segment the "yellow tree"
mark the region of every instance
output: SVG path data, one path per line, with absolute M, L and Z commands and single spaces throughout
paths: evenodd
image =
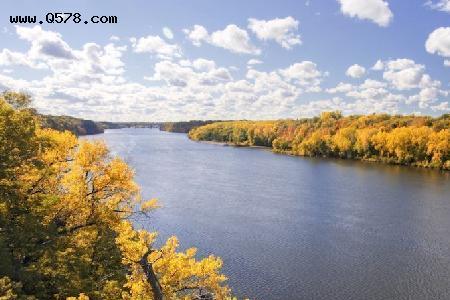
M 2 255 L 0 273 L 0 297 L 26 298 L 35 297 L 39 299 L 78 297 L 74 299 L 192 299 L 202 290 L 212 293 L 220 300 L 229 296 L 229 289 L 224 283 L 226 279 L 220 272 L 221 260 L 212 256 L 201 260 L 195 260 L 195 251 L 177 252 L 177 238 L 170 238 L 160 250 L 152 245 L 157 234 L 142 230 L 136 231 L 128 220 L 134 213 L 146 214 L 158 206 L 155 200 L 142 201 L 132 169 L 119 158 L 111 156 L 105 144 L 101 142 L 79 142 L 73 134 L 47 129 L 41 129 L 33 112 L 22 105 L 13 105 L 9 103 L 25 103 L 19 97 L 0 98 L 0 162 L 2 166 L 0 174 L 0 227 L 7 230 L 0 230 L 0 254 Z

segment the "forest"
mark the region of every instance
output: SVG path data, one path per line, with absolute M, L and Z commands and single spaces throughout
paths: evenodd
M 212 121 L 190 120 L 192 121 L 180 122 L 164 122 L 160 124 L 159 128 L 163 131 L 179 133 L 187 133 L 191 130 L 198 127 L 213 123 L 218 121 Z
M 242 121 L 220 122 L 209 124 L 189 131 L 189 138 L 198 141 L 211 141 L 227 143 L 240 146 L 260 146 L 271 147 L 275 152 L 301 156 L 318 157 L 328 157 L 363 160 L 450 170 L 450 114 L 446 114 L 436 118 L 425 116 L 408 116 L 380 114 L 343 116 L 340 111 L 321 113 L 318 117 L 293 120 L 261 121 Z
M 38 119 L 39 124 L 43 128 L 49 128 L 61 131 L 69 131 L 78 136 L 103 133 L 106 127 L 99 123 L 90 120 L 86 120 L 69 116 L 62 116 L 46 115 L 38 113 L 37 110 L 31 107 L 27 107 L 27 111 Z M 21 105 L 29 105 L 31 99 L 29 95 L 25 93 L 19 93 L 7 90 L 0 93 L 0 96 L 4 102 L 20 104 Z
M 41 120 L 30 107 L 31 97 L 20 93 L 8 92 L 0 95 L 0 299 L 68 299 L 72 300 L 103 299 L 126 299 L 130 300 L 149 299 L 198 299 L 201 295 L 216 299 L 230 299 L 230 290 L 226 284 L 226 278 L 221 272 L 222 260 L 213 255 L 197 260 L 195 248 L 178 251 L 179 243 L 176 237 L 171 237 L 160 247 L 156 247 L 157 233 L 136 228 L 130 220 L 137 216 L 151 219 L 151 212 L 160 206 L 155 199 L 146 200 L 142 198 L 132 170 L 121 158 L 112 156 L 103 142 L 80 140 L 68 131 L 58 131 L 42 127 Z
M 99 134 L 104 132 L 104 127 L 100 124 L 94 121 L 81 119 L 69 116 L 60 116 L 44 115 L 40 115 L 41 122 L 41 126 L 45 128 L 51 128 L 59 131 L 63 131 L 67 130 L 78 136 L 86 135 Z

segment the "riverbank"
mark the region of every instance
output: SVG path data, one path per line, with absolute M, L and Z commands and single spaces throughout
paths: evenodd
M 229 147 L 247 148 L 251 148 L 268 150 L 272 150 L 270 147 L 264 146 L 251 145 L 239 144 L 229 143 L 225 142 L 207 141 L 198 141 L 194 140 L 190 139 L 195 142 L 207 144 L 224 146 Z
M 206 141 L 197 141 L 190 139 L 197 143 L 215 145 L 229 147 L 259 149 L 272 152 L 276 154 L 294 157 L 315 158 L 324 159 L 328 159 L 346 161 L 362 162 L 365 163 L 378 164 L 383 165 L 381 164 L 396 166 L 424 169 L 436 170 L 436 168 L 420 166 L 416 165 L 408 164 L 403 164 L 392 162 L 386 162 L 378 160 L 374 158 L 364 158 L 360 159 L 354 158 L 345 158 L 325 156 L 310 156 L 300 155 L 293 153 L 289 151 L 282 151 L 276 150 L 270 147 L 265 146 L 261 146 L 238 144 L 228 143 L 224 142 Z M 437 170 L 443 172 L 450 173 L 450 170 L 446 169 Z
M 196 141 L 223 142 L 237 146 L 260 146 L 270 148 L 274 152 L 298 156 L 313 157 L 326 157 L 376 162 L 399 165 L 404 165 L 445 170 L 450 170 L 450 115 L 444 115 L 438 118 L 410 116 L 392 116 L 385 114 L 361 116 L 350 116 L 344 117 L 338 112 L 322 113 L 320 117 L 307 119 L 270 121 L 245 121 L 219 122 L 195 128 L 189 132 L 189 138 Z

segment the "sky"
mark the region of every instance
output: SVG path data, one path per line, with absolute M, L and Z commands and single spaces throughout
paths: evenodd
M 375 113 L 438 115 L 450 112 L 450 0 L 229 0 L 225 1 L 193 0 L 138 1 L 2 0 L 0 7 L 0 90 L 20 90 L 32 95 L 35 107 L 44 114 L 67 115 L 100 121 L 175 121 L 197 119 L 269 119 L 311 117 L 323 111 L 341 110 L 345 115 Z M 59 24 L 46 22 L 46 14 L 58 12 L 79 13 L 82 21 L 76 24 L 73 19 Z M 37 16 L 36 24 L 11 24 L 10 16 Z M 91 16 L 117 16 L 117 24 L 91 23 Z

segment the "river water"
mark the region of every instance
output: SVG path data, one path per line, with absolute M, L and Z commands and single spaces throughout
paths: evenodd
M 216 254 L 224 259 L 224 272 L 229 278 L 229 284 L 237 295 L 258 299 L 450 299 L 450 172 L 444 173 L 437 171 L 340 160 L 293 157 L 274 154 L 267 150 L 231 147 L 190 141 L 186 135 L 162 132 L 156 129 L 115 129 L 89 138 L 105 140 L 114 154 L 121 155 L 134 169 L 144 197 L 159 199 L 163 207 L 152 214 L 150 218 L 136 224 L 150 230 L 158 230 L 162 240 L 173 234 L 178 236 L 182 248 L 197 246 L 201 255 Z

